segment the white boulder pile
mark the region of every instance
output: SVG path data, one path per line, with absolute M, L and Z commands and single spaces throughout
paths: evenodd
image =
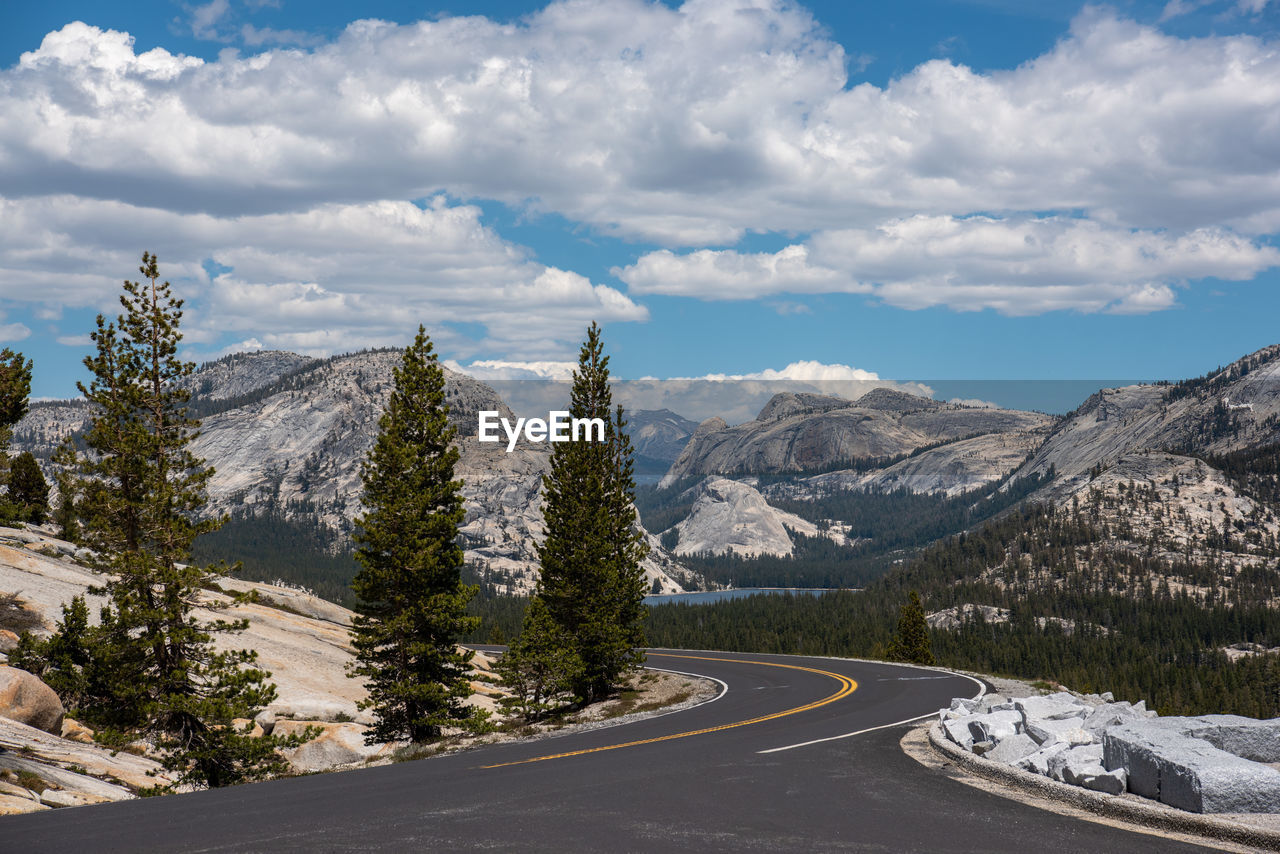
M 1280 813 L 1280 772 L 1264 763 L 1280 763 L 1280 718 L 1264 721 L 1230 715 L 1161 718 L 1140 703 L 1116 702 L 1110 694 L 1081 696 L 1064 691 L 1044 696 L 1009 698 L 993 693 L 976 700 L 958 698 L 938 714 L 945 737 L 974 754 L 1065 783 L 1113 795 L 1131 792 L 1186 811 L 1201 813 Z

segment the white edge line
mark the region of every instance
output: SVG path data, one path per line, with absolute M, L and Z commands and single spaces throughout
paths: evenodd
M 646 664 L 643 669 L 645 669 L 705 679 L 715 682 L 720 685 L 721 690 L 715 697 L 687 707 L 664 712 L 646 719 L 661 717 L 701 707 L 721 699 L 728 692 L 728 685 L 723 680 L 703 674 L 689 672 L 651 666 Z
M 794 657 L 849 661 L 926 670 L 969 679 L 979 685 L 979 691 L 972 699 L 977 700 L 986 694 L 986 684 L 975 677 L 946 669 L 899 662 L 888 662 L 865 659 L 855 659 L 832 656 L 785 656 L 785 654 L 771 654 L 786 657 Z M 937 712 L 931 712 L 913 718 L 834 736 L 781 747 L 757 751 L 757 754 L 768 754 L 847 738 L 874 731 L 903 725 L 930 717 Z M 623 725 L 641 720 L 647 720 L 681 712 L 706 705 L 722 698 L 728 692 L 728 685 L 723 680 L 703 674 L 656 667 L 646 664 L 641 666 L 646 669 L 712 680 L 721 686 L 721 691 L 716 697 L 689 707 L 669 711 L 646 718 L 635 718 L 630 721 L 619 721 Z M 711 652 L 724 653 L 730 651 L 718 650 L 670 650 L 674 652 Z M 731 652 L 729 654 L 751 654 Z
M 642 713 L 635 713 L 618 718 L 593 723 L 600 723 L 605 725 L 592 728 L 588 731 L 612 728 L 680 713 L 704 706 L 721 699 L 729 690 L 727 683 L 715 677 L 703 674 L 656 667 L 646 664 L 641 665 L 641 669 L 665 672 L 713 681 L 720 686 L 720 691 L 715 697 L 686 706 L 652 714 Z M 559 738 L 580 734 L 583 730 L 569 727 L 564 731 L 553 731 L 526 739 L 528 741 Z M 439 754 L 437 758 L 458 755 L 462 755 L 467 751 L 455 751 Z M 489 654 L 493 654 L 493 650 L 482 650 Z M 462 645 L 466 648 L 481 651 L 468 646 Z M 517 742 L 526 740 L 518 738 Z M 475 745 L 479 747 L 490 745 Z
M 892 723 L 877 726 L 843 734 L 765 750 L 757 751 L 757 754 L 768 754 L 844 739 L 874 731 L 895 727 L 932 717 L 937 712 L 931 712 L 916 717 Z M 969 679 L 979 685 L 979 693 L 970 699 L 978 700 L 986 693 L 986 685 L 980 679 L 961 673 L 950 673 L 950 675 L 959 676 Z

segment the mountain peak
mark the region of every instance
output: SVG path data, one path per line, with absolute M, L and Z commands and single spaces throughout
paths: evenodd
M 914 395 L 894 389 L 880 387 L 871 390 L 856 401 L 855 405 L 860 408 L 883 411 L 902 412 L 936 409 L 946 405 L 940 402 L 927 398 Z
M 756 421 L 773 421 L 799 414 L 805 414 L 828 411 L 852 406 L 854 402 L 843 398 L 804 392 L 782 392 L 774 395 L 757 415 Z

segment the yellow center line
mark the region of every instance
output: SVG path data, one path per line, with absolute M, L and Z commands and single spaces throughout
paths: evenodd
M 657 737 L 592 748 L 546 755 L 523 760 L 500 763 L 481 767 L 489 769 L 571 757 L 701 735 L 764 722 L 815 709 L 837 701 L 847 696 L 857 689 L 857 683 L 853 679 L 834 672 L 802 666 L 755 660 L 735 659 L 702 656 L 649 653 L 649 657 L 677 658 L 762 665 L 809 672 L 829 677 L 837 681 L 841 686 L 838 691 L 822 699 L 800 706 L 745 720 Z

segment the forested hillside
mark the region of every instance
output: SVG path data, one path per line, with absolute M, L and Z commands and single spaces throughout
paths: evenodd
M 848 545 L 839 545 L 827 537 L 792 533 L 795 553 L 787 557 L 698 554 L 682 556 L 680 561 L 712 582 L 733 587 L 859 587 L 884 574 L 889 568 L 916 555 L 920 549 L 950 534 L 965 530 L 1012 508 L 1053 477 L 1036 475 L 1007 484 L 1003 490 L 999 482 L 951 497 L 944 493 L 917 493 L 903 487 L 890 491 L 868 490 L 831 491 L 811 500 L 772 499 L 771 506 L 818 524 L 839 520 Z M 660 490 L 651 487 L 640 490 L 636 500 L 647 530 L 664 531 L 689 514 L 690 506 L 679 488 Z
M 1173 564 L 1155 554 L 1154 543 L 1117 540 L 1109 523 L 1092 521 L 1089 512 L 1030 506 L 969 534 L 959 535 L 927 550 L 918 560 L 877 580 L 858 593 L 834 593 L 818 597 L 760 596 L 703 606 L 665 605 L 651 609 L 648 634 L 651 644 L 754 651 L 881 657 L 909 591 L 918 590 L 935 626 L 931 631 L 934 651 L 942 665 L 1033 679 L 1052 679 L 1085 691 L 1110 691 L 1135 701 L 1144 698 L 1166 713 L 1230 712 L 1263 717 L 1280 715 L 1280 662 L 1275 655 L 1250 655 L 1228 648 L 1243 643 L 1262 649 L 1280 646 L 1280 552 L 1274 538 L 1249 547 L 1251 565 L 1224 576 L 1217 561 L 1247 546 L 1229 535 L 1216 539 L 1208 553 Z

